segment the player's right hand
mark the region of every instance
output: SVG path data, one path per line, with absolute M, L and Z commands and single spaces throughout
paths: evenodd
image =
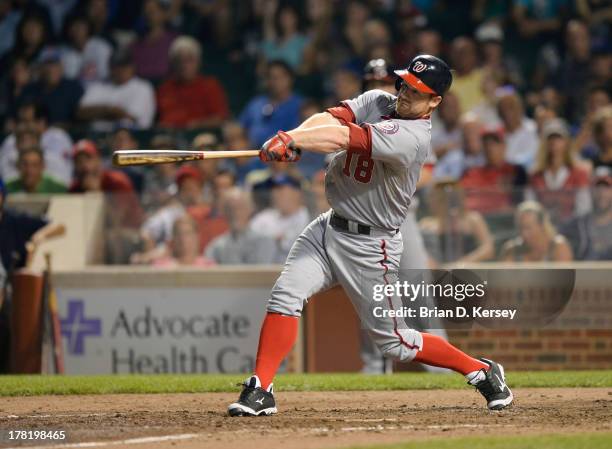
M 267 162 L 271 161 L 292 162 L 297 162 L 301 156 L 301 150 L 295 146 L 294 142 L 290 135 L 283 131 L 279 131 L 277 135 L 265 142 L 260 150 L 259 155 L 260 160 Z

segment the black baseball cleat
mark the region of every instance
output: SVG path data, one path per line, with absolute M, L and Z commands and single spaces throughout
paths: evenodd
M 254 375 L 243 382 L 243 389 L 237 402 L 230 404 L 228 408 L 228 412 L 230 416 L 267 416 L 277 413 L 273 392 L 273 387 L 272 383 L 266 390 L 262 388 L 259 378 Z
M 490 366 L 488 371 L 481 369 L 472 379 L 468 381 L 469 385 L 475 386 L 478 391 L 484 396 L 487 401 L 487 405 L 490 410 L 500 410 L 510 405 L 513 400 L 512 392 L 506 384 L 504 370 L 502 365 L 490 360 L 484 359 L 479 359 Z

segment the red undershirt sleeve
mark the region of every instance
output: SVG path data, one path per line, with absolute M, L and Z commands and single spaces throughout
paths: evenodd
M 334 117 L 339 120 L 345 125 L 349 123 L 355 123 L 356 119 L 354 113 L 348 105 L 344 103 L 340 103 L 338 106 L 329 108 L 326 111 Z
M 359 126 L 353 123 L 349 123 L 346 125 L 349 129 L 349 145 L 347 150 L 356 153 L 370 157 L 372 152 L 372 138 L 370 126 L 368 125 Z

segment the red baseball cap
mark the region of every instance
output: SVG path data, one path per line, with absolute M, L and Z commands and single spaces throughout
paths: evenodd
M 93 157 L 98 157 L 99 153 L 97 147 L 93 141 L 86 139 L 82 139 L 77 141 L 73 148 L 73 159 L 80 154 L 86 154 Z
M 504 140 L 504 129 L 501 127 L 486 127 L 480 132 L 481 139 L 492 137 L 501 142 L 502 141 Z
M 182 182 L 186 179 L 191 178 L 196 179 L 200 184 L 203 181 L 201 173 L 194 167 L 190 165 L 185 165 L 180 167 L 175 176 L 175 180 L 176 184 L 180 186 Z

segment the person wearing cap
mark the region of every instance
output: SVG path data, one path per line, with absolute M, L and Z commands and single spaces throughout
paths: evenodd
M 530 179 L 526 198 L 539 201 L 550 212 L 554 224 L 560 224 L 576 216 L 584 215 L 592 210 L 592 201 L 589 189 L 588 173 L 576 164 L 574 157 L 568 127 L 562 119 L 553 119 L 544 124 L 540 147 L 538 151 L 534 172 Z
M 250 224 L 250 229 L 263 234 L 275 240 L 276 248 L 275 263 L 281 263 L 287 256 L 294 241 L 310 221 L 310 216 L 307 209 L 303 203 L 302 185 L 299 179 L 284 173 L 281 173 L 270 178 L 265 182 L 271 190 L 271 207 L 265 209 L 254 216 Z
M 524 188 L 527 182 L 527 174 L 522 166 L 508 163 L 505 159 L 506 147 L 502 128 L 489 128 L 483 130 L 480 136 L 484 150 L 485 162 L 483 166 L 468 168 L 459 182 L 464 189 L 466 207 L 470 210 L 475 210 L 483 214 L 510 212 L 522 199 Z
M 175 178 L 175 183 L 177 187 L 177 193 L 171 201 L 148 218 L 144 223 L 141 229 L 141 233 L 144 237 L 147 244 L 147 248 L 150 250 L 156 246 L 171 240 L 174 221 L 186 213 L 188 208 L 205 206 L 202 195 L 203 178 L 200 172 L 192 165 L 183 165 L 176 171 Z M 141 262 L 145 260 L 141 258 Z
M 39 60 L 41 67 L 40 76 L 38 80 L 31 83 L 26 86 L 17 101 L 19 103 L 23 101 L 34 101 L 44 105 L 48 112 L 48 120 L 50 125 L 69 125 L 75 118 L 76 111 L 83 93 L 83 89 L 78 81 L 65 78 L 62 63 L 62 54 L 60 49 L 56 47 L 46 47 L 41 53 Z
M 599 167 L 595 171 L 591 185 L 593 196 L 593 210 L 589 213 L 575 218 L 561 228 L 561 232 L 566 236 L 571 243 L 577 260 L 612 260 L 612 170 L 608 167 Z
M 52 177 L 45 173 L 45 166 L 44 155 L 41 149 L 36 146 L 30 146 L 20 150 L 17 165 L 19 172 L 19 177 L 8 182 L 6 188 L 8 193 L 26 193 L 49 194 L 59 194 L 67 192 L 67 187 Z
M 122 172 L 115 170 L 105 169 L 97 147 L 91 140 L 82 139 L 76 143 L 73 150 L 74 166 L 74 178 L 69 189 L 69 193 L 102 192 L 108 195 L 112 211 L 109 215 L 112 219 L 112 223 L 120 227 L 138 228 L 142 222 L 143 212 L 130 179 Z
M 124 50 L 116 50 L 111 59 L 111 73 L 110 82 L 94 82 L 88 85 L 84 95 L 81 99 L 77 114 L 77 119 L 91 123 L 94 128 L 100 130 L 108 130 L 116 126 L 133 127 L 139 129 L 148 129 L 152 125 L 156 110 L 154 90 L 149 82 L 135 76 L 135 69 L 130 53 Z
M 68 133 L 60 127 L 49 126 L 47 108 L 38 103 L 29 101 L 20 105 L 17 112 L 17 131 L 6 137 L 0 148 L 0 175 L 5 179 L 13 179 L 18 177 L 17 162 L 20 149 L 32 145 L 38 145 L 43 150 L 48 174 L 64 184 L 69 185 L 72 175 L 72 149 L 73 143 Z M 20 133 L 23 133 L 23 138 L 27 135 L 27 139 L 20 139 Z

